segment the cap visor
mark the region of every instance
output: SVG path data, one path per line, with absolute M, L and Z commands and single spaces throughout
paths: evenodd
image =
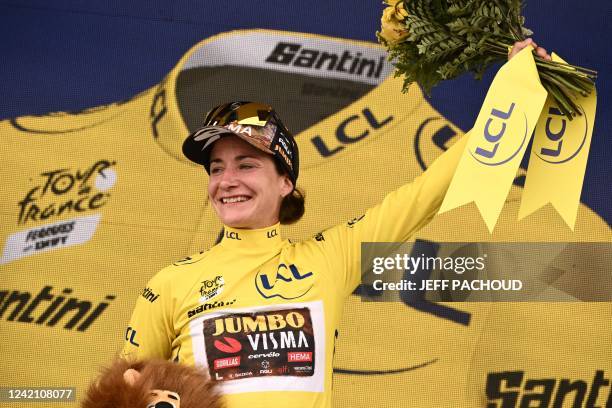
M 183 145 L 183 153 L 189 160 L 202 165 L 206 165 L 213 145 L 217 141 L 224 136 L 230 135 L 237 136 L 257 149 L 274 156 L 274 152 L 265 146 L 259 143 L 254 138 L 226 129 L 228 128 L 217 126 L 207 126 L 198 129 L 187 137 Z M 204 129 L 206 129 L 207 137 L 202 134 Z

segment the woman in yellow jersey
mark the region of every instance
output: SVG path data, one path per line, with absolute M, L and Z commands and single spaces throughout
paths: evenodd
M 216 107 L 208 113 L 203 127 L 192 133 L 184 142 L 183 153 L 191 160 L 202 165 L 209 175 L 208 200 L 225 227 L 222 241 L 207 251 L 191 256 L 164 269 L 152 278 L 138 300 L 127 333 L 123 356 L 133 358 L 164 358 L 204 367 L 218 383 L 228 407 L 331 407 L 332 378 L 334 346 L 344 301 L 360 282 L 360 250 L 362 241 L 406 241 L 437 213 L 467 139 L 458 142 L 430 166 L 428 170 L 412 182 L 387 195 L 381 203 L 348 223 L 331 228 L 306 241 L 295 244 L 281 238 L 279 226 L 297 221 L 304 212 L 304 198 L 296 188 L 299 170 L 298 145 L 271 106 L 249 102 L 231 102 Z M 529 40 L 516 44 L 510 56 L 527 46 L 536 44 Z M 537 48 L 538 55 L 547 56 L 545 50 Z M 334 196 L 330 185 L 330 199 L 344 199 Z
M 270 106 L 247 102 L 232 102 L 215 107 L 207 115 L 204 126 L 189 136 L 183 146 L 183 153 L 191 160 L 204 166 L 210 177 L 208 191 L 210 200 L 217 214 L 224 224 L 236 228 L 256 229 L 266 227 L 277 223 L 290 224 L 299 220 L 304 213 L 304 201 L 302 193 L 295 188 L 299 169 L 298 147 L 293 137 Z M 532 45 L 540 57 L 551 59 L 545 49 L 536 45 L 531 38 L 516 43 L 509 54 L 509 59 L 526 46 Z M 247 158 L 259 159 L 260 163 L 239 164 Z M 245 192 L 250 189 L 252 184 L 254 195 L 241 194 L 241 186 Z M 238 137 L 219 139 L 228 135 L 233 135 Z M 243 172 L 233 171 L 234 166 Z

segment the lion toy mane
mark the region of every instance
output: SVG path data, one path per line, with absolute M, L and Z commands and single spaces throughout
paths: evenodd
M 213 382 L 205 372 L 197 368 L 163 360 L 128 361 L 123 359 L 115 359 L 110 366 L 103 368 L 99 377 L 91 384 L 81 405 L 82 408 L 221 408 L 220 395 Z

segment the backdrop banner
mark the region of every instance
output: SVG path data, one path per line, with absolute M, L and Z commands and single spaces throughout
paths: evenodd
M 315 236 L 318 232 L 360 216 L 388 193 L 420 176 L 438 156 L 464 136 L 462 130 L 432 105 L 416 85 L 401 94 L 402 80 L 394 77 L 384 49 L 372 42 L 277 30 L 248 29 L 207 36 L 188 50 L 159 82 L 125 100 L 77 111 L 20 116 L 0 121 L 2 139 L 0 251 L 0 319 L 3 387 L 76 387 L 76 400 L 61 406 L 76 407 L 87 385 L 126 342 L 139 343 L 139 333 L 127 325 L 137 298 L 155 298 L 145 283 L 164 266 L 212 247 L 223 229 L 206 194 L 208 180 L 204 170 L 181 155 L 181 144 L 189 132 L 197 128 L 210 108 L 228 100 L 252 100 L 270 103 L 296 137 L 301 156 L 299 186 L 306 194 L 306 212 L 301 222 L 281 228 L 283 237 L 295 241 Z M 553 406 L 589 404 L 602 407 L 612 398 L 608 382 L 612 376 L 612 304 L 608 302 L 438 302 L 422 296 L 404 297 L 392 303 L 362 301 L 362 286 L 347 299 L 335 347 L 333 396 L 336 407 L 422 407 Z M 440 242 L 611 242 L 612 232 L 602 216 L 581 202 L 572 232 L 550 205 L 517 220 L 526 172 L 522 167 L 508 178 L 502 208 L 492 233 L 474 205 L 465 205 L 438 215 L 413 237 L 419 254 L 443 257 L 456 249 Z M 582 253 L 579 246 L 565 258 L 567 265 L 543 264 L 541 271 L 547 283 L 569 293 L 587 293 L 593 280 L 559 272 L 573 261 L 582 271 L 611 270 L 602 261 L 610 258 L 609 246 L 602 245 L 598 251 Z M 512 250 L 487 261 L 491 271 L 512 271 L 524 254 Z M 488 107 L 487 116 L 495 108 L 519 116 L 519 102 L 507 100 Z M 466 245 L 457 256 L 478 256 L 479 247 Z M 497 118 L 490 126 L 491 135 L 499 133 L 503 122 Z M 549 129 L 558 134 L 559 118 L 554 117 Z M 529 129 L 535 124 L 527 112 Z

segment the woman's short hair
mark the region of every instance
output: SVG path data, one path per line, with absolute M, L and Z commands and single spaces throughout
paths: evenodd
M 297 222 L 303 215 L 305 211 L 305 198 L 303 192 L 296 187 L 291 193 L 284 197 L 281 203 L 279 215 L 279 220 L 281 224 L 286 225 Z M 276 171 L 281 175 L 286 175 L 286 172 L 276 159 L 274 160 Z

